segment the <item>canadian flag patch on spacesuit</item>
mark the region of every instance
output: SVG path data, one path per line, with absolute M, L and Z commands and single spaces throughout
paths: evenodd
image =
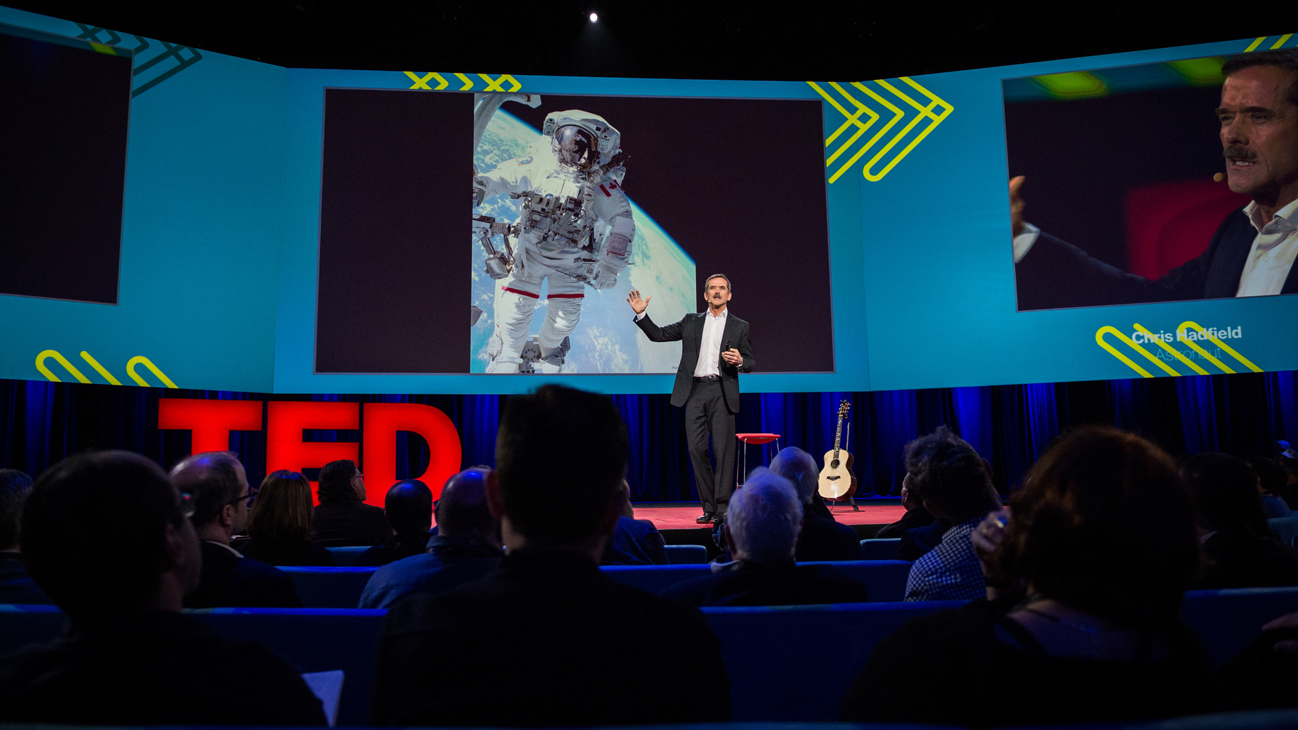
M 618 185 L 614 182 L 608 182 L 608 183 L 600 185 L 600 189 L 607 197 L 611 197 L 611 193 L 610 190 L 614 190 L 618 189 Z

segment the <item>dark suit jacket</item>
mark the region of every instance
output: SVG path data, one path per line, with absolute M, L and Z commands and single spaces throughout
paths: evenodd
M 1080 249 L 1043 232 L 1027 255 L 1016 266 L 1019 309 L 1032 309 L 1104 305 L 1235 297 L 1250 248 L 1258 232 L 1241 209 L 1228 215 L 1212 238 L 1206 252 L 1154 281 L 1128 273 L 1092 258 Z M 1281 294 L 1298 294 L 1298 265 L 1289 272 Z
M 384 509 L 355 500 L 322 504 L 315 507 L 313 514 L 313 542 L 326 547 L 385 545 L 393 535 L 392 531 L 387 521 Z
M 508 726 L 581 726 L 721 722 L 729 718 L 729 682 L 719 643 L 701 612 L 613 581 L 601 572 L 592 559 L 578 554 L 518 549 L 503 558 L 499 569 L 479 580 L 434 596 L 413 596 L 392 605 L 384 621 L 374 663 L 373 725 Z
M 112 618 L 89 625 L 72 623 L 68 632 L 49 645 L 32 645 L 0 659 L 0 722 L 132 726 L 152 725 L 271 726 L 326 725 L 321 704 L 292 666 L 259 643 L 224 639 L 195 620 L 177 613 L 143 611 L 124 614 L 106 614 Z
M 1199 582 L 1194 586 L 1198 589 L 1219 589 L 1298 586 L 1298 552 L 1272 539 L 1220 530 L 1203 542 L 1202 550 L 1207 559 L 1207 565 Z
M 327 548 L 322 547 L 308 540 L 268 542 L 250 539 L 232 541 L 232 547 L 248 558 L 266 563 L 273 566 L 306 566 L 333 567 L 335 563 L 334 558 Z
M 600 562 L 604 565 L 666 565 L 670 562 L 665 549 L 665 540 L 652 521 L 621 516 L 618 520 L 613 533 L 608 542 Z
M 779 564 L 740 564 L 730 569 L 680 582 L 662 591 L 661 595 L 695 606 L 763 606 L 855 603 L 868 601 L 867 587 L 863 583 L 837 567 L 825 565 L 797 565 L 790 560 Z
M 683 341 L 682 356 L 672 391 L 671 404 L 678 407 L 684 406 L 692 389 L 694 371 L 698 363 L 706 313 L 687 314 L 679 322 L 659 328 L 648 315 L 635 322 L 649 339 L 655 342 Z M 752 354 L 748 323 L 728 312 L 720 350 L 708 355 L 717 358 L 722 379 L 722 387 L 727 406 L 731 413 L 738 413 L 740 407 L 738 372 L 751 372 L 756 364 Z M 739 350 L 743 358 L 742 366 L 732 366 L 722 360 L 720 354 L 728 345 Z
M 803 528 L 799 534 L 794 558 L 799 562 L 812 561 L 853 561 L 861 559 L 860 537 L 851 526 L 838 523 L 831 517 L 827 519 L 818 516 L 808 507 L 804 512 Z
M 222 546 L 204 540 L 200 542 L 202 557 L 202 572 L 198 588 L 184 599 L 185 608 L 250 607 L 302 608 L 303 604 L 297 593 L 291 576 L 268 564 L 249 558 L 241 558 Z

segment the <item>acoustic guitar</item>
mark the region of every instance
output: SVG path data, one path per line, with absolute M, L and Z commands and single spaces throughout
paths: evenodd
M 824 499 L 831 500 L 850 498 L 857 489 L 858 481 L 852 472 L 853 456 L 840 448 L 843 425 L 851 404 L 844 399 L 839 407 L 837 428 L 834 443 L 834 448 L 826 453 L 824 459 L 824 467 L 819 476 L 818 492 Z

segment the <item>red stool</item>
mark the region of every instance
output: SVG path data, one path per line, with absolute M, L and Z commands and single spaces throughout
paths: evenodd
M 779 434 L 766 433 L 739 433 L 735 436 L 744 446 L 741 456 L 737 453 L 737 462 L 742 461 L 742 465 L 746 468 L 747 460 L 747 447 L 749 444 L 758 445 L 768 445 L 773 441 L 775 444 L 775 450 L 777 454 L 779 450 Z M 741 487 L 740 476 L 743 470 L 739 469 L 740 463 L 736 464 L 736 480 L 735 484 L 736 488 Z

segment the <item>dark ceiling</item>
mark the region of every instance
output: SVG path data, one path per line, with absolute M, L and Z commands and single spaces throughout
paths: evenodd
M 1245 12 L 1190 15 L 1187 4 L 1180 12 L 1149 8 L 1140 3 L 1036 3 L 1026 10 L 999 3 L 966 2 L 955 5 L 916 3 L 780 3 L 781 12 L 757 11 L 758 3 L 536 2 L 532 3 L 338 2 L 283 0 L 158 4 L 0 0 L 12 7 L 283 66 L 561 75 L 804 80 L 866 80 L 1279 34 L 1298 29 L 1298 14 Z M 593 8 L 602 18 L 596 25 L 586 19 Z

